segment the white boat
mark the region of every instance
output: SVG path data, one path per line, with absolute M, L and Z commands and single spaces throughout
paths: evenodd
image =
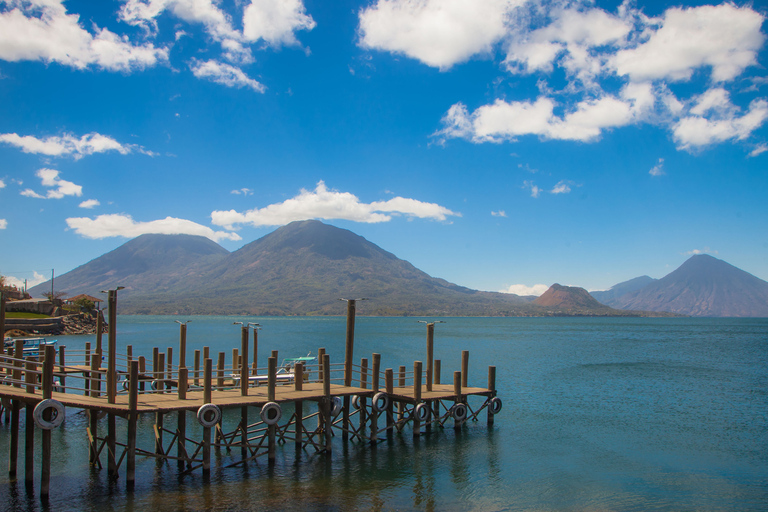
M 11 338 L 4 338 L 4 344 L 7 353 L 8 347 L 14 347 L 17 339 L 24 341 L 23 350 L 23 357 L 32 356 L 38 356 L 43 354 L 46 346 L 54 346 L 56 353 L 58 350 L 57 340 L 47 340 L 43 337 L 37 337 L 33 338 L 19 338 L 15 339 Z
M 276 383 L 282 383 L 293 382 L 295 378 L 295 365 L 300 362 L 306 366 L 315 362 L 317 358 L 308 354 L 306 357 L 284 358 L 275 375 Z M 268 383 L 269 375 L 248 375 L 249 386 L 257 386 Z M 232 374 L 235 386 L 239 386 L 240 382 L 240 374 Z M 308 373 L 304 373 L 304 379 L 308 377 Z

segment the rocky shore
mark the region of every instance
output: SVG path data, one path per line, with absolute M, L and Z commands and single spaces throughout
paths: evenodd
M 56 317 L 37 319 L 6 319 L 6 336 L 15 337 L 20 337 L 34 335 L 80 335 L 95 334 L 97 330 L 97 321 L 95 315 L 84 313 L 80 313 Z M 105 321 L 103 328 L 103 333 L 107 333 L 107 326 Z

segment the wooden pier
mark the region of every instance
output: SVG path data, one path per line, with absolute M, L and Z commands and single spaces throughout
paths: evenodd
M 414 437 L 449 423 L 458 430 L 468 420 L 476 421 L 484 410 L 489 425 L 501 408 L 501 400 L 496 396 L 495 367 L 489 367 L 487 387 L 469 387 L 467 381 L 469 352 L 461 353 L 461 371 L 454 372 L 450 384 L 441 384 L 440 361 L 433 358 L 434 323 L 427 323 L 427 366 L 416 360 L 412 368 L 382 369 L 379 353 L 353 364 L 355 300 L 347 300 L 347 327 L 344 363 L 333 363 L 323 347 L 318 350 L 317 364 L 296 363 L 291 378 L 278 373 L 278 352 L 272 351 L 267 368 L 257 368 L 258 332 L 255 325 L 242 325 L 240 349 L 234 348 L 228 366 L 225 352 L 219 352 L 215 361 L 208 347 L 195 351 L 191 367 L 186 364 L 186 324 L 180 322 L 178 364 L 173 364 L 171 347 L 164 353 L 155 348 L 149 364 L 145 357 L 134 357 L 130 345 L 125 355 L 116 352 L 116 291 L 109 292 L 109 322 L 108 347 L 104 352 L 99 333 L 94 347 L 88 342 L 84 351 L 76 353 L 48 346 L 40 357 L 23 357 L 23 340 L 18 340 L 0 358 L 0 417 L 10 424 L 9 476 L 17 479 L 21 411 L 25 410 L 25 481 L 32 486 L 35 428 L 42 430 L 41 497 L 46 500 L 50 486 L 51 430 L 61 426 L 67 408 L 81 409 L 89 415 L 87 431 L 91 464 L 101 469 L 105 458 L 109 478 L 118 478 L 123 469 L 129 489 L 134 485 L 137 456 L 177 461 L 181 474 L 199 470 L 206 474 L 211 470 L 211 449 L 241 449 L 241 458 L 231 465 L 242 465 L 265 455 L 270 464 L 275 460 L 276 445 L 293 442 L 298 450 L 311 450 L 331 454 L 333 436 L 340 434 L 344 441 L 376 444 L 382 434 L 401 433 L 409 427 Z M 154 446 L 137 447 L 138 416 L 154 414 Z M 224 431 L 222 409 L 239 409 L 239 421 L 234 431 Z M 128 422 L 126 440 L 117 440 L 117 420 Z

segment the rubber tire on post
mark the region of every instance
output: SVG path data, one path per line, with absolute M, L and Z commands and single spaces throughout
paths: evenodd
M 277 424 L 281 418 L 282 412 L 280 405 L 274 402 L 269 402 L 263 406 L 260 412 L 260 416 L 263 422 L 268 425 L 272 426 Z
M 332 403 L 331 416 L 335 417 L 337 416 L 342 412 L 343 408 L 343 401 L 341 397 L 336 396 L 332 398 Z
M 221 419 L 222 415 L 220 408 L 214 404 L 210 403 L 202 405 L 198 410 L 197 413 L 197 418 L 200 424 L 204 427 L 211 428 L 215 426 Z M 206 417 L 208 413 L 213 413 L 213 417 L 211 419 L 207 419 Z
M 431 415 L 431 411 L 429 405 L 425 403 L 419 403 L 414 410 L 414 414 L 417 420 L 423 423 L 429 421 Z
M 491 414 L 495 415 L 499 413 L 502 409 L 502 401 L 501 399 L 497 397 L 493 397 L 490 401 L 488 406 L 491 413 Z
M 456 403 L 451 409 L 451 414 L 454 420 L 461 422 L 467 419 L 467 406 L 462 403 Z
M 358 395 L 354 395 L 352 398 L 351 402 L 354 409 L 358 409 L 359 410 L 361 405 L 360 402 L 360 398 Z
M 47 430 L 51 430 L 61 425 L 65 416 L 63 404 L 53 399 L 44 399 L 35 406 L 33 413 L 33 418 L 35 423 L 40 429 Z M 46 420 L 43 418 L 43 414 L 48 408 L 52 409 L 52 420 Z
M 373 398 L 372 407 L 376 412 L 380 413 L 388 409 L 390 401 L 389 397 L 386 393 L 382 392 L 378 392 Z M 382 403 L 382 405 L 379 405 L 380 400 Z
M 121 380 L 122 388 L 124 391 L 128 391 L 129 389 L 129 381 L 130 380 L 126 379 L 122 381 Z
M 150 386 L 153 391 L 157 391 L 158 389 L 158 385 L 160 381 L 157 379 L 151 381 Z

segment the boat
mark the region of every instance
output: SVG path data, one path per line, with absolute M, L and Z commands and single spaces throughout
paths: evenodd
M 290 358 L 283 359 L 275 375 L 276 383 L 286 383 L 293 382 L 295 377 L 295 367 L 297 363 L 302 363 L 305 367 L 317 361 L 317 356 L 310 356 L 311 352 L 307 356 Z M 268 383 L 269 375 L 248 375 L 249 386 L 257 386 Z M 232 373 L 231 377 L 233 378 L 235 386 L 239 386 L 240 382 L 240 375 Z M 304 379 L 308 379 L 308 373 L 304 373 Z
M 11 338 L 4 338 L 4 344 L 6 351 L 10 347 L 14 347 L 16 340 L 23 340 L 24 343 L 23 348 L 23 357 L 32 356 L 39 356 L 43 354 L 46 346 L 53 346 L 58 353 L 58 347 L 57 340 L 47 340 L 43 337 L 36 337 L 34 338 L 19 338 L 15 339 Z

